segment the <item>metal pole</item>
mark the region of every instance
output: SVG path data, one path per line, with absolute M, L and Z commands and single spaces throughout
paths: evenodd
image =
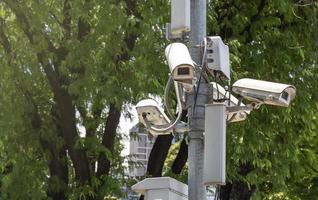
M 199 89 L 195 108 L 195 112 L 193 113 L 194 94 L 189 94 L 187 97 L 188 114 L 189 132 L 189 147 L 188 152 L 189 162 L 188 185 L 189 190 L 188 194 L 189 196 L 189 200 L 206 200 L 205 187 L 203 183 L 203 174 L 204 144 L 203 137 L 204 127 L 205 105 L 208 101 L 208 86 L 206 82 L 202 76 Z M 190 46 L 190 51 L 192 59 L 198 64 L 201 64 L 202 57 L 199 46 L 201 42 L 206 35 L 206 0 L 191 0 L 191 21 Z M 199 73 L 196 74 L 197 78 L 199 78 Z

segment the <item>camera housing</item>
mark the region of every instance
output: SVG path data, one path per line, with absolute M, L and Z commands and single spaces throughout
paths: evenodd
M 158 103 L 158 102 L 153 99 L 146 99 L 139 101 L 136 106 L 136 108 L 138 115 L 139 121 L 147 127 L 147 125 L 144 119 L 145 116 L 147 120 L 147 121 L 153 125 L 157 125 L 157 126 L 169 124 L 170 123 L 170 119 L 168 118 L 164 112 L 160 107 Z M 151 130 L 148 131 L 153 135 L 159 135 L 170 134 L 170 132 L 163 133 L 159 133 Z
M 191 57 L 187 47 L 184 44 L 180 43 L 173 43 L 169 45 L 168 45 L 165 50 L 165 54 L 173 80 L 178 82 L 182 84 L 182 85 L 187 91 L 191 91 L 193 87 L 194 69 L 194 64 Z
M 232 91 L 257 104 L 266 104 L 279 106 L 288 107 L 290 103 L 295 97 L 296 93 L 296 89 L 294 86 L 290 85 L 272 82 L 252 79 L 248 78 L 244 78 L 239 80 L 234 83 L 232 87 Z

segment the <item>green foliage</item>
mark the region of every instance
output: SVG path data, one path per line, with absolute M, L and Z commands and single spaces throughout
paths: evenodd
M 316 135 L 317 119 L 317 98 L 314 90 L 318 87 L 317 76 L 317 59 L 314 55 L 314 48 L 312 26 L 312 6 L 298 6 L 291 1 L 257 1 L 250 3 L 243 1 L 235 1 L 229 2 L 215 1 L 210 8 L 210 13 L 217 13 L 218 15 L 210 14 L 209 31 L 223 36 L 229 45 L 231 53 L 231 68 L 234 79 L 247 77 L 278 82 L 283 82 L 295 85 L 297 89 L 296 98 L 289 108 L 281 108 L 270 106 L 263 106 L 258 110 L 252 112 L 246 121 L 228 126 L 227 153 L 228 157 L 227 161 L 228 182 L 240 180 L 251 186 L 256 186 L 256 192 L 252 199 L 312 199 L 317 198 L 313 192 L 316 187 L 315 182 L 317 175 L 317 139 Z M 251 165 L 251 170 L 244 175 L 237 173 L 240 165 Z M 222 12 L 222 8 L 226 8 L 228 12 Z
M 128 0 L 116 1 L 111 0 L 77 1 L 60 0 L 56 1 L 38 1 L 34 0 L 18 1 L 5 0 L 0 2 L 0 54 L 1 58 L 0 91 L 0 142 L 1 146 L 0 159 L 0 171 L 1 199 L 42 199 L 53 198 L 51 193 L 62 191 L 68 199 L 85 199 L 90 196 L 99 199 L 122 196 L 121 187 L 128 182 L 123 165 L 126 158 L 121 156 L 122 148 L 120 133 L 116 134 L 114 142 L 110 145 L 114 149 L 109 149 L 102 141 L 111 125 L 107 124 L 109 119 L 110 105 L 114 105 L 120 111 L 123 104 L 133 102 L 152 91 L 161 91 L 166 80 L 167 69 L 164 64 L 162 51 L 164 47 L 163 38 L 163 28 L 168 16 L 168 1 L 140 1 L 136 2 Z M 58 99 L 70 95 L 76 116 L 77 137 L 73 138 L 75 142 L 74 149 L 85 152 L 90 166 L 90 179 L 83 185 L 78 182 L 74 160 L 70 155 L 63 157 L 63 150 L 70 152 L 67 140 L 71 133 L 65 133 L 63 123 L 58 122 L 63 116 L 59 112 L 66 109 Z M 59 178 L 51 174 L 53 165 L 50 161 L 67 163 L 66 184 Z M 110 163 L 110 170 L 108 174 L 97 175 L 96 163 L 103 154 Z M 62 89 L 64 93 L 62 97 L 57 95 Z M 61 88 L 55 86 L 57 81 Z M 161 12 L 166 14 L 158 17 Z M 52 74 L 57 74 L 56 79 Z
M 119 109 L 126 103 L 133 103 L 150 93 L 162 94 L 168 71 L 166 66 L 163 52 L 167 42 L 164 38 L 164 24 L 169 21 L 169 1 L 144 0 L 140 1 L 120 0 L 67 1 L 31 0 L 2 0 L 0 4 L 0 144 L 0 199 L 46 199 L 50 197 L 49 191 L 59 191 L 61 184 L 68 199 L 84 199 L 89 196 L 108 198 L 122 195 L 120 187 L 133 181 L 125 178 L 123 164 L 126 160 L 119 154 L 123 147 L 119 133 L 115 138 L 113 151 L 105 147 L 101 142 L 105 131 L 111 103 Z M 221 35 L 229 46 L 231 53 L 231 69 L 233 81 L 246 77 L 293 84 L 297 87 L 297 97 L 289 108 L 280 108 L 269 106 L 263 106 L 258 110 L 251 113 L 246 121 L 228 125 L 227 163 L 228 182 L 240 180 L 256 189 L 253 199 L 316 199 L 318 185 L 317 178 L 317 122 L 318 96 L 315 91 L 318 86 L 317 60 L 313 43 L 313 6 L 300 6 L 292 1 L 283 0 L 255 1 L 234 0 L 232 1 L 211 1 L 208 5 L 208 35 Z M 53 112 L 58 105 L 56 92 L 48 75 L 46 65 L 59 75 L 57 80 L 66 94 L 70 95 L 76 115 L 77 134 L 76 139 L 76 148 L 84 151 L 89 160 L 91 177 L 88 184 L 80 185 L 76 179 L 74 165 L 69 155 L 65 158 L 56 160 L 67 163 L 68 174 L 68 184 L 63 185 L 60 180 L 50 174 L 50 161 L 65 148 L 66 141 L 58 121 L 61 116 Z M 173 175 L 169 170 L 179 148 L 178 142 L 171 149 L 165 165 L 165 174 L 186 182 L 186 167 L 180 175 Z M 112 163 L 109 175 L 96 176 L 96 163 L 100 155 L 104 155 Z M 245 174 L 237 173 L 241 165 L 248 165 L 251 169 Z M 47 149 L 51 144 L 54 151 Z

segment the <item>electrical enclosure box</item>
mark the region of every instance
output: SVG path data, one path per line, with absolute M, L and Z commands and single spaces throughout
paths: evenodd
M 222 102 L 217 104 L 206 104 L 205 109 L 205 128 L 204 151 L 204 159 L 203 180 L 205 185 L 225 185 L 226 169 L 226 116 L 227 118 L 226 111 L 226 106 Z
M 187 185 L 169 177 L 159 177 L 157 178 L 148 178 L 143 180 L 132 186 L 132 190 L 145 196 L 145 200 L 188 200 L 188 187 Z
M 215 72 L 220 74 L 221 76 L 227 80 L 230 80 L 230 76 L 229 55 L 229 50 L 228 46 L 224 44 L 220 36 L 213 36 L 211 37 L 207 37 L 206 51 L 207 67 L 208 71 L 213 75 L 215 75 Z
M 171 0 L 171 33 L 173 36 L 180 35 L 185 32 L 189 32 L 190 30 L 190 0 Z

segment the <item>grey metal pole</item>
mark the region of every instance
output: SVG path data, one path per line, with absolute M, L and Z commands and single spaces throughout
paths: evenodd
M 188 194 L 189 196 L 189 200 L 206 200 L 206 194 L 205 187 L 203 183 L 203 174 L 204 144 L 203 137 L 204 127 L 205 105 L 208 101 L 208 86 L 206 82 L 202 76 L 199 89 L 195 108 L 195 112 L 193 114 L 193 104 L 195 95 L 190 93 L 187 97 L 188 114 L 189 132 L 189 147 L 188 151 L 189 163 L 188 184 L 189 188 Z M 190 44 L 190 53 L 192 58 L 197 64 L 201 64 L 202 57 L 199 46 L 201 42 L 206 35 L 206 0 L 191 0 L 191 21 Z M 196 76 L 199 78 L 199 72 Z

